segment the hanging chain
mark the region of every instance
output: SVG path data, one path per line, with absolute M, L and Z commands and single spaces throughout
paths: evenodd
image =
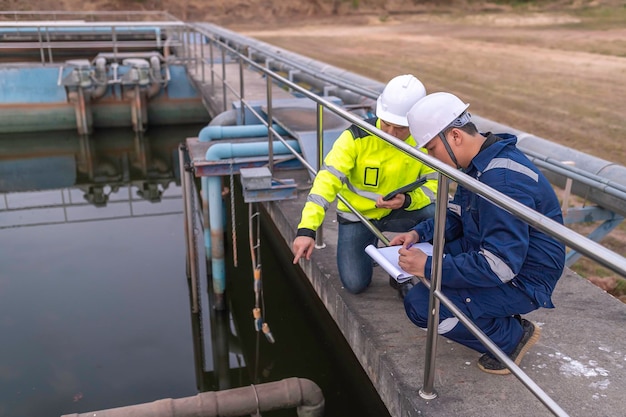
M 235 204 L 234 185 L 234 172 L 233 167 L 232 160 L 231 158 L 230 167 L 230 176 L 229 178 L 231 210 L 231 225 L 232 237 L 233 259 L 233 263 L 236 268 L 238 265 L 237 249 L 236 228 Z
M 264 321 L 265 303 L 263 293 L 261 257 L 260 224 L 261 220 L 259 211 L 256 203 L 249 203 L 249 239 L 250 249 L 254 279 L 255 307 L 253 309 L 254 325 L 256 332 L 262 332 L 270 343 L 275 343 L 274 337 L 270 329 L 269 324 Z

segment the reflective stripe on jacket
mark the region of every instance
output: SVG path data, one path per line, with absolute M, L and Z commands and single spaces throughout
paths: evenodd
M 353 124 L 340 135 L 327 155 L 321 168 L 316 176 L 303 211 L 301 221 L 297 228 L 315 231 L 320 226 L 324 219 L 326 211 L 339 192 L 355 208 L 367 218 L 377 220 L 389 214 L 391 209 L 375 208 L 377 198 L 428 175 L 430 179 L 420 187 L 408 193 L 410 197 L 410 205 L 404 210 L 417 210 L 435 202 L 437 184 L 435 171 L 414 158 L 404 153 L 382 139 Z M 347 220 L 359 221 L 340 200 L 337 206 L 339 216 Z M 374 118 L 366 121 L 380 129 L 380 119 Z M 416 144 L 411 135 L 404 142 L 412 146 Z

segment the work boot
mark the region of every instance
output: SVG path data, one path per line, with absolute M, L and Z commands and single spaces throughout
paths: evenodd
M 401 299 L 404 300 L 404 299 L 408 293 L 414 286 L 414 285 L 411 280 L 410 280 L 398 285 L 398 294 Z
M 523 329 L 522 338 L 514 350 L 508 357 L 517 365 L 519 365 L 523 357 L 528 351 L 540 338 L 541 330 L 535 323 L 525 319 L 520 319 Z M 478 361 L 478 366 L 482 371 L 493 374 L 505 375 L 510 373 L 510 370 L 496 358 L 491 355 L 491 353 L 487 352 L 480 357 Z
M 398 289 L 400 284 L 390 275 L 389 276 L 389 284 L 392 288 L 397 290 Z
M 414 285 L 411 280 L 405 282 L 401 284 L 396 281 L 392 276 L 389 276 L 389 285 L 394 289 L 398 291 L 398 293 L 399 297 L 403 300 L 406 295 Z

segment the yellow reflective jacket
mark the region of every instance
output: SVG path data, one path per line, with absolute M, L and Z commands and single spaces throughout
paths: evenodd
M 435 171 L 382 139 L 353 125 L 342 132 L 325 158 L 323 165 L 316 176 L 302 213 L 298 235 L 312 235 L 301 229 L 306 229 L 315 232 L 324 220 L 326 211 L 339 193 L 357 210 L 368 219 L 377 220 L 389 214 L 392 209 L 378 208 L 374 207 L 378 196 L 383 196 L 422 177 L 430 178 L 420 187 L 407 193 L 410 198 L 410 205 L 404 210 L 417 210 L 435 202 L 437 186 Z M 357 217 L 339 200 L 337 215 L 349 221 L 359 221 Z M 374 118 L 366 121 L 380 129 L 380 119 Z M 410 135 L 404 142 L 412 146 L 417 144 Z

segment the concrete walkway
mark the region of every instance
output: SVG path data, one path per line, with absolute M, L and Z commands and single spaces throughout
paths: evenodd
M 387 273 L 376 267 L 372 285 L 363 294 L 353 295 L 341 288 L 336 265 L 336 245 L 337 225 L 333 205 L 326 217 L 324 228 L 325 248 L 315 250 L 311 261 L 302 261 L 293 268 L 302 268 L 320 298 L 344 335 L 390 412 L 392 416 L 548 416 L 553 414 L 513 375 L 501 376 L 487 374 L 479 370 L 475 364 L 480 354 L 440 337 L 436 359 L 435 388 L 439 397 L 428 402 L 419 397 L 418 391 L 423 385 L 426 332 L 414 326 L 407 318 L 397 292 L 389 286 Z M 567 269 L 553 294 L 556 309 L 543 309 L 525 316 L 537 322 L 542 329 L 542 337 L 524 358 L 520 368 L 571 416 L 626 416 L 622 395 L 626 390 L 626 305 Z M 308 174 L 303 170 L 276 172 L 275 177 L 295 179 L 299 186 L 298 199 L 267 203 L 263 205 L 284 239 L 286 247 L 290 247 L 310 185 Z

